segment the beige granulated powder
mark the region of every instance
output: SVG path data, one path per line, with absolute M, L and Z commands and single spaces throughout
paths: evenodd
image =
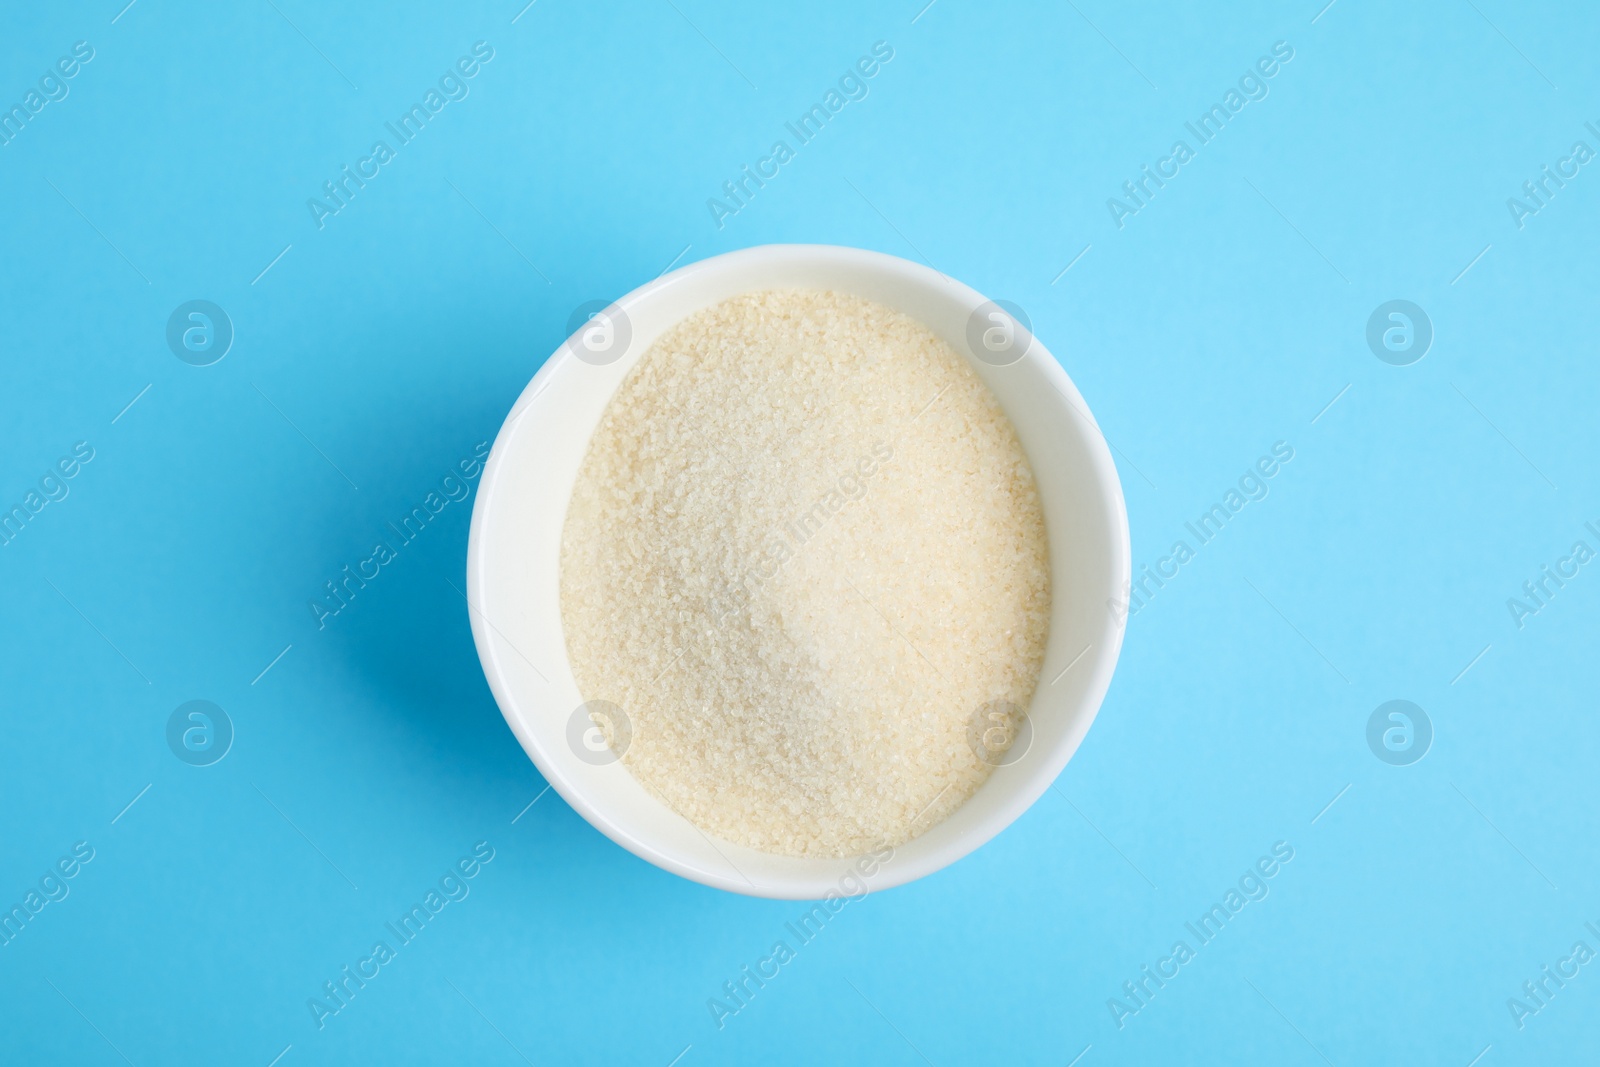
M 621 759 L 647 790 L 709 834 L 756 849 L 795 856 L 836 857 L 911 840 L 970 798 L 992 769 L 970 744 L 975 714 L 996 701 L 1027 708 L 1042 664 L 1051 601 L 1045 528 L 1030 467 L 1007 417 L 965 360 L 923 325 L 887 307 L 833 291 L 779 290 L 746 294 L 695 314 L 660 337 L 633 368 L 606 410 L 581 467 L 562 535 L 561 608 L 572 669 L 584 699 L 611 701 L 626 713 L 633 733 Z

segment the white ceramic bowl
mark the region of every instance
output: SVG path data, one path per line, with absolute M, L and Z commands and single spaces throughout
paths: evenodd
M 684 267 L 628 293 L 556 351 L 523 391 L 495 440 L 473 510 L 466 569 L 472 630 L 489 685 L 511 729 L 545 778 L 576 811 L 618 844 L 665 870 L 723 890 L 782 899 L 815 899 L 901 885 L 946 866 L 988 841 L 1026 810 L 1058 776 L 1088 730 L 1109 685 L 1121 645 L 1122 627 L 1107 605 L 1129 581 L 1130 553 L 1124 499 L 1111 455 L 1079 392 L 1045 347 L 975 291 L 929 268 L 888 255 L 832 245 L 772 245 L 725 254 Z M 1027 753 L 995 772 L 961 809 L 882 859 L 802 859 L 759 852 L 710 837 L 648 794 L 620 761 L 596 765 L 594 751 L 569 740 L 580 696 L 568 662 L 558 597 L 559 552 L 566 511 L 582 458 L 605 407 L 635 362 L 661 333 L 694 311 L 744 292 L 785 286 L 843 291 L 896 308 L 925 324 L 966 356 L 1011 418 L 1035 474 L 1048 532 L 1053 596 L 1050 630 L 1043 669 L 1030 712 L 1033 734 Z M 990 335 L 1003 357 L 985 351 L 982 331 L 992 325 L 1002 330 Z

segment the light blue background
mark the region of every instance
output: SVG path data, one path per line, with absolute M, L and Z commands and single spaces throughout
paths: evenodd
M 8 108 L 79 39 L 96 57 L 0 154 L 1 503 L 9 509 L 80 439 L 96 456 L 0 555 L 4 604 L 0 899 L 14 903 L 79 839 L 97 855 L 0 955 L 0 1059 L 90 1064 L 595 1063 L 1011 1063 L 1534 1064 L 1592 1059 L 1600 1010 L 1600 963 L 1590 964 L 1519 1031 L 1505 1003 L 1600 921 L 1595 626 L 1600 567 L 1590 565 L 1519 631 L 1505 604 L 1598 520 L 1594 257 L 1600 165 L 1590 164 L 1519 231 L 1505 203 L 1600 121 L 1595 15 L 1578 3 L 1524 9 L 1505 0 L 1167 5 L 757 5 L 679 0 L 596 6 L 553 0 L 330 8 L 298 0 L 13 6 L 0 33 L 0 101 Z M 1101 716 L 1054 790 L 994 842 L 937 876 L 851 904 L 720 1032 L 705 1006 L 804 909 L 706 890 L 635 860 L 546 793 L 483 682 L 460 593 L 470 506 L 456 503 L 321 632 L 306 603 L 486 438 L 586 300 L 619 296 L 668 267 L 748 245 L 838 242 L 920 259 L 1028 312 L 1118 448 L 1137 565 L 1153 561 L 1276 440 L 1293 444 L 1295 460 L 1135 618 Z M 470 889 L 319 1032 L 305 1003 L 481 839 L 497 852 Z M 1278 840 L 1296 850 L 1271 887 L 1119 1031 L 1106 1004 Z M 718 230 L 705 203 L 881 39 L 895 58 L 747 207 Z M 480 39 L 495 59 L 320 231 L 305 204 Z M 1280 39 L 1295 58 L 1120 231 L 1105 204 Z M 1394 297 L 1425 307 L 1437 336 L 1421 363 L 1393 368 L 1365 346 L 1368 313 Z M 226 359 L 197 369 L 166 348 L 167 315 L 191 298 L 220 303 L 237 331 Z M 191 698 L 225 707 L 238 734 L 222 762 L 195 769 L 167 749 L 166 718 Z M 1437 734 L 1424 760 L 1393 768 L 1366 747 L 1367 716 L 1394 697 L 1421 704 Z

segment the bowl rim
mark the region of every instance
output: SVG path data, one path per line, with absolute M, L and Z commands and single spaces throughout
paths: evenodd
M 529 714 L 507 680 L 491 623 L 479 606 L 485 602 L 487 517 L 509 450 L 499 447 L 531 405 L 577 359 L 566 337 L 519 394 L 498 431 L 479 480 L 472 511 L 466 560 L 467 611 L 479 660 L 498 707 L 517 740 L 548 784 L 584 819 L 612 841 L 655 866 L 695 882 L 742 895 L 789 900 L 817 900 L 836 885 L 844 858 L 817 860 L 828 872 L 757 885 L 737 874 L 713 870 L 624 828 L 548 755 L 541 740 L 525 721 Z M 993 839 L 1018 818 L 1050 787 L 1077 751 L 1102 706 L 1117 664 L 1126 627 L 1109 609 L 1093 643 L 1102 647 L 1078 705 L 1072 709 L 1073 727 L 1052 760 L 1030 761 L 1031 769 L 975 831 L 949 839 L 921 855 L 887 864 L 872 877 L 872 893 L 909 883 L 952 864 Z M 889 254 L 847 246 L 820 244 L 765 244 L 714 255 L 653 278 L 612 302 L 625 313 L 687 278 L 702 274 L 739 272 L 760 261 L 822 259 L 865 268 L 938 290 L 952 302 L 973 308 L 991 299 L 933 268 Z M 1125 499 L 1108 443 L 1078 389 L 1045 345 L 1035 335 L 1023 359 L 1034 363 L 1083 419 L 1089 477 L 1114 528 L 1109 551 L 1114 588 L 1126 589 L 1131 578 L 1131 549 Z

